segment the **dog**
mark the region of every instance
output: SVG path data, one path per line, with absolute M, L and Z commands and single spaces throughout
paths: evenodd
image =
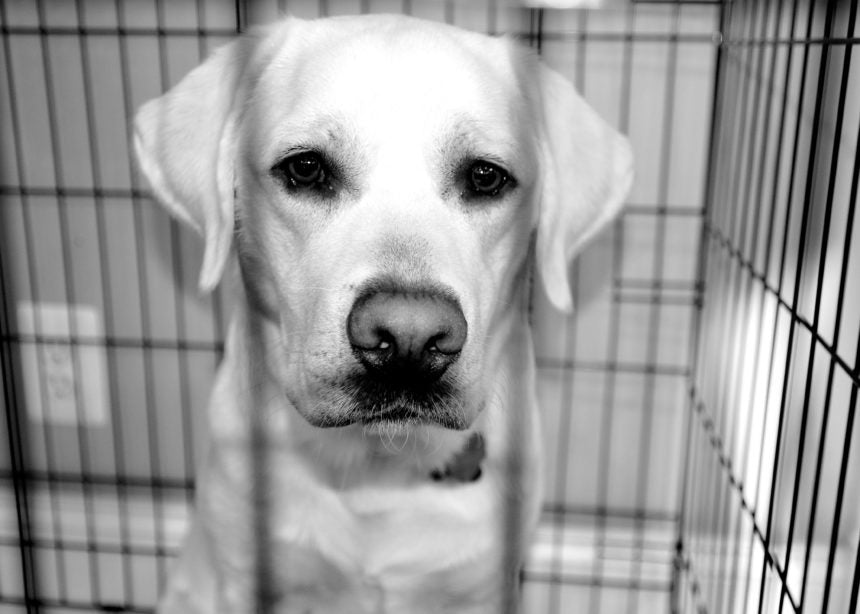
M 140 167 L 158 201 L 205 239 L 199 288 L 213 290 L 226 270 L 234 271 L 236 302 L 208 410 L 211 443 L 197 480 L 196 504 L 189 534 L 159 607 L 161 614 L 272 613 L 515 613 L 519 570 L 541 502 L 541 445 L 529 316 L 533 270 L 554 306 L 571 311 L 568 265 L 578 250 L 618 213 L 632 180 L 632 155 L 628 141 L 597 116 L 566 80 L 517 43 L 405 16 L 364 15 L 307 21 L 291 18 L 245 34 L 215 52 L 164 95 L 141 106 L 134 120 L 134 145 Z

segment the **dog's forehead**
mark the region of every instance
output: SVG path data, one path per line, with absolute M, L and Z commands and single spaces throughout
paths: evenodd
M 254 100 L 267 132 L 276 134 L 284 126 L 289 129 L 323 123 L 359 126 L 368 131 L 385 126 L 388 133 L 400 131 L 438 133 L 441 124 L 450 132 L 476 132 L 502 139 L 516 127 L 527 106 L 519 79 L 523 55 L 507 41 L 467 32 L 446 25 L 393 17 L 338 19 L 302 23 L 300 36 L 287 40 L 260 80 Z

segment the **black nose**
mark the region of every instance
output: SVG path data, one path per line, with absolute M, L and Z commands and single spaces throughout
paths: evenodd
M 437 291 L 421 291 L 377 290 L 364 293 L 355 301 L 348 317 L 347 334 L 354 351 L 367 370 L 378 375 L 412 379 L 427 383 L 438 379 L 452 363 L 456 361 L 465 343 L 467 335 L 467 324 L 461 309 L 455 300 Z

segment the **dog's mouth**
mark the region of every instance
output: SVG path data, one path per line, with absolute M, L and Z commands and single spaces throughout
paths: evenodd
M 315 426 L 328 427 L 346 426 L 351 424 L 376 425 L 434 425 L 453 430 L 463 430 L 469 427 L 466 417 L 465 404 L 459 389 L 445 378 L 429 383 L 414 380 L 408 377 L 382 376 L 360 372 L 351 374 L 332 387 L 332 392 L 323 404 L 327 409 L 308 418 Z

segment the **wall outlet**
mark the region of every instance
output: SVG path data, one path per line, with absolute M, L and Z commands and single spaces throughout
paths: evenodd
M 21 357 L 25 398 L 30 419 L 47 424 L 65 425 L 106 426 L 108 422 L 107 361 L 100 313 L 94 306 L 77 304 L 19 302 L 18 307 L 18 331 L 24 339 L 21 344 Z

